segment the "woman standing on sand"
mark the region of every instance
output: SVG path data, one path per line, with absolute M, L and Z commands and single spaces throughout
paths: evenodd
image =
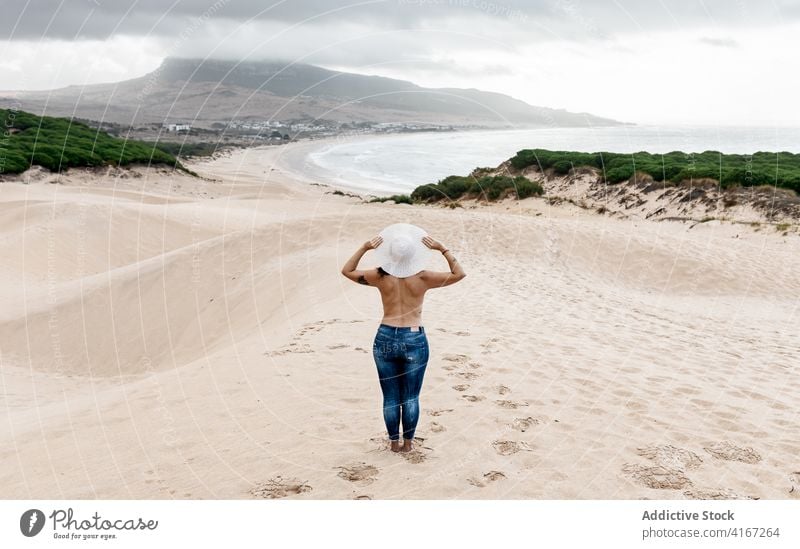
M 466 274 L 450 251 L 428 235 L 423 229 L 410 224 L 398 223 L 387 227 L 377 236 L 362 245 L 342 268 L 342 274 L 355 282 L 376 287 L 380 290 L 384 313 L 374 340 L 373 351 L 383 395 L 383 413 L 392 451 L 410 452 L 419 416 L 419 395 L 429 356 L 428 340 L 421 322 L 422 306 L 425 292 L 429 289 L 443 287 L 462 280 Z M 441 252 L 448 262 L 451 272 L 436 272 L 424 270 L 430 258 L 429 249 Z M 369 249 L 375 249 L 379 267 L 369 270 L 356 270 L 360 259 Z M 404 445 L 399 445 L 399 428 L 402 420 Z

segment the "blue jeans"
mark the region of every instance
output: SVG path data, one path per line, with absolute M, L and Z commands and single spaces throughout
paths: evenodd
M 383 396 L 383 414 L 386 427 L 390 440 L 399 440 L 399 429 L 402 418 L 403 439 L 413 440 L 419 417 L 419 396 L 429 356 L 429 346 L 424 327 L 420 326 L 418 331 L 411 331 L 411 327 L 396 327 L 380 323 L 376 334 L 373 346 L 373 355 L 376 363 Z

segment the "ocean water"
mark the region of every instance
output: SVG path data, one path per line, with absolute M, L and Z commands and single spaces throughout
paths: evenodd
M 383 136 L 373 136 L 326 143 L 308 153 L 303 160 L 304 177 L 337 186 L 381 196 L 398 193 L 407 193 L 422 184 L 433 183 L 449 175 L 468 175 L 475 167 L 495 166 L 514 155 L 519 149 L 536 148 L 590 152 L 602 151 L 626 153 L 642 151 L 664 153 L 673 151 L 698 152 L 713 150 L 721 152 L 746 154 L 761 151 L 774 151 L 800 152 L 800 128 L 730 127 L 677 127 L 628 126 L 624 127 L 505 130 L 406 134 Z

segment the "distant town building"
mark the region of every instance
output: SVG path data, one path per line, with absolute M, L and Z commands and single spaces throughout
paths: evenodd
M 168 124 L 166 123 L 162 126 L 169 132 L 187 132 L 191 130 L 191 124 Z

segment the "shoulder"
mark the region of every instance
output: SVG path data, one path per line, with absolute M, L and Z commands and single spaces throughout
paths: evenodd
M 380 267 L 375 268 L 367 270 L 361 272 L 358 282 L 365 284 L 376 286 L 385 276 L 390 276 Z
M 464 275 L 457 275 L 451 272 L 425 271 L 420 273 L 421 279 L 426 286 L 430 288 L 436 288 L 452 284 L 462 279 Z

